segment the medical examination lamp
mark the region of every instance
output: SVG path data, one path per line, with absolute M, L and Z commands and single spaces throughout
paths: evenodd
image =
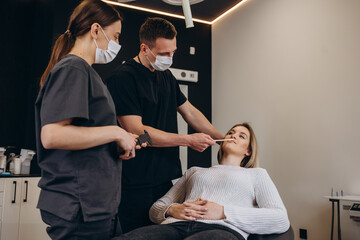
M 190 5 L 198 3 L 203 1 L 205 0 L 161 0 L 164 2 L 168 4 L 178 6 L 182 6 L 183 11 L 186 25 L 186 28 L 189 28 L 194 27 L 191 10 Z M 136 1 L 134 0 L 116 0 L 117 2 L 122 3 L 126 3 Z M 107 2 L 106 0 L 105 2 Z
M 178 6 L 182 5 L 184 16 L 185 18 L 186 28 L 189 28 L 194 27 L 190 5 L 193 4 L 194 4 L 204 1 L 202 0 L 162 0 L 165 2 L 172 5 L 176 5 Z

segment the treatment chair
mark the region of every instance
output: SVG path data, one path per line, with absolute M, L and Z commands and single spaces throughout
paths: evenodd
M 290 227 L 285 233 L 279 234 L 273 234 L 261 235 L 253 234 L 249 235 L 248 240 L 294 240 L 294 232 L 291 226 Z

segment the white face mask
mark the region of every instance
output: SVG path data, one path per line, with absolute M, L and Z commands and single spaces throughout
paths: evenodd
M 164 71 L 168 69 L 172 64 L 172 57 L 162 56 L 155 56 L 153 52 L 148 48 L 152 54 L 156 59 L 155 63 L 153 63 L 149 60 L 147 56 L 146 57 L 154 69 L 160 71 Z
M 117 55 L 120 50 L 121 46 L 111 39 L 110 42 L 107 36 L 101 26 L 100 27 L 108 42 L 108 46 L 107 50 L 104 50 L 98 47 L 97 43 L 95 39 L 94 40 L 96 47 L 95 63 L 100 64 L 105 64 L 111 62 Z

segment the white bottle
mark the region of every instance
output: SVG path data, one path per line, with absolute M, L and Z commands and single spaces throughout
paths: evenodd
M 14 158 L 13 163 L 14 161 L 14 174 L 20 174 L 21 172 L 21 162 L 22 162 L 20 158 L 16 157 L 18 158 Z
M 21 174 L 24 175 L 28 175 L 30 174 L 30 170 L 31 162 L 33 158 L 33 157 L 36 153 L 34 151 L 27 149 L 21 149 L 20 157 L 21 161 Z
M 15 169 L 13 168 L 15 167 L 14 164 L 14 160 L 11 160 L 9 164 L 9 172 L 13 174 L 14 174 Z
M 28 175 L 30 174 L 30 170 L 31 160 L 29 159 L 24 159 L 23 161 L 22 159 L 21 168 L 21 174 L 24 175 Z
M 6 156 L 0 156 L 0 173 L 6 172 Z
M 4 154 L 6 150 L 5 148 L 1 147 L 0 148 L 0 173 L 6 172 L 6 155 L 4 155 Z

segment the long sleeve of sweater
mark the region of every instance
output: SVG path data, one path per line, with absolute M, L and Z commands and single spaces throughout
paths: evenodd
M 224 205 L 224 211 L 226 218 L 225 222 L 227 222 L 248 233 L 264 234 L 281 233 L 286 231 L 290 225 L 288 218 L 286 209 L 276 188 L 270 177 L 265 169 L 259 169 L 253 177 L 255 194 L 255 198 L 258 208 L 240 207 L 232 204 Z
M 193 170 L 188 170 L 163 197 L 153 204 L 149 211 L 149 216 L 151 221 L 155 223 L 159 224 L 165 220 L 166 219 L 165 215 L 169 207 L 175 204 L 181 204 L 184 202 L 185 198 L 186 190 L 185 192 L 186 186 L 186 179 L 189 174 L 190 173 L 188 172 Z

